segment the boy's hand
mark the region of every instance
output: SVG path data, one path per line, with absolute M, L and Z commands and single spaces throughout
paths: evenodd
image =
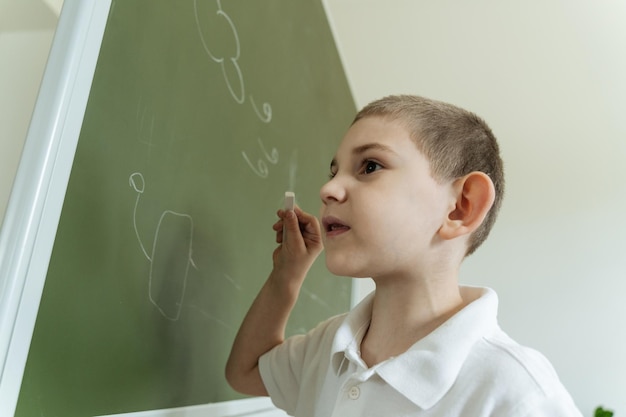
M 308 270 L 323 248 L 320 225 L 317 218 L 295 207 L 295 210 L 278 210 L 279 220 L 272 226 L 276 233 L 276 242 L 280 244 L 273 253 L 274 268 L 265 284 L 257 296 L 243 322 L 235 339 L 226 368 L 226 377 L 231 386 L 238 391 L 250 395 L 267 395 L 267 391 L 263 383 L 258 366 L 258 360 L 263 354 L 284 341 L 285 328 L 291 311 L 296 302 L 300 288 Z
M 323 248 L 320 225 L 318 219 L 314 216 L 302 211 L 299 207 L 295 207 L 294 210 L 278 210 L 277 214 L 280 219 L 273 225 L 273 229 L 276 233 L 276 242 L 280 245 L 273 251 L 273 256 L 274 272 L 303 278 L 306 273 Z

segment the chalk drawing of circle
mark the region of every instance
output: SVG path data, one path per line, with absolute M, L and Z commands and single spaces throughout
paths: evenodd
M 134 190 L 141 195 L 144 191 L 145 187 L 145 182 L 143 177 L 141 173 L 133 173 L 129 178 L 129 183 Z
M 155 234 L 151 259 L 149 290 L 150 299 L 164 317 L 171 320 L 178 320 L 184 300 L 189 268 L 193 264 L 192 257 L 193 219 L 188 215 L 177 213 L 172 211 L 165 211 L 160 218 Z

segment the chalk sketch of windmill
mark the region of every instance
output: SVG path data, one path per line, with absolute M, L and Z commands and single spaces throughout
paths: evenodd
M 178 321 L 184 301 L 190 265 L 197 269 L 192 257 L 192 247 L 194 226 L 192 217 L 188 215 L 169 210 L 163 211 L 156 226 L 150 254 L 147 250 L 139 233 L 137 225 L 137 214 L 139 202 L 145 188 L 144 176 L 138 172 L 130 174 L 129 181 L 130 186 L 137 192 L 137 196 L 133 213 L 133 222 L 135 231 L 141 250 L 150 263 L 149 284 L 148 288 L 150 302 L 156 307 L 162 316 L 172 321 Z

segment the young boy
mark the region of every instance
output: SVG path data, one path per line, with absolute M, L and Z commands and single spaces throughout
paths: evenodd
M 515 343 L 497 325 L 497 296 L 491 289 L 458 286 L 460 263 L 485 240 L 493 224 L 502 199 L 504 185 L 503 170 L 497 143 L 488 126 L 479 117 L 455 106 L 414 96 L 391 96 L 371 103 L 358 113 L 330 165 L 330 180 L 321 188 L 321 226 L 315 217 L 298 209 L 278 212 L 279 219 L 273 227 L 278 245 L 273 254 L 273 270 L 250 309 L 236 337 L 226 369 L 226 377 L 234 389 L 249 395 L 270 395 L 275 405 L 293 416 L 466 416 L 581 416 L 548 361 L 538 353 Z M 325 246 L 327 266 L 333 274 L 350 277 L 372 277 L 377 289 L 349 313 L 326 320 L 307 334 L 284 339 L 284 328 L 309 267 Z

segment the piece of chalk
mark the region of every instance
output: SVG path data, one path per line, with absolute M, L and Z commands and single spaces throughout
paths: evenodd
M 287 210 L 293 210 L 295 206 L 295 193 L 290 191 L 286 191 L 288 192 L 285 192 L 284 203 L 284 209 Z

